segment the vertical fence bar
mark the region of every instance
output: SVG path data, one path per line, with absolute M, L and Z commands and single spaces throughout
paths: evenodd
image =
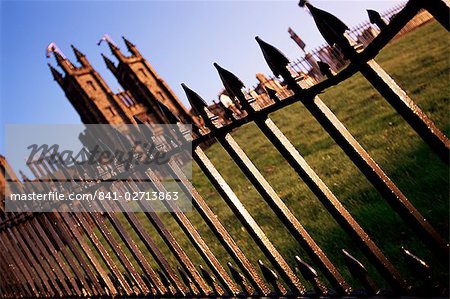
M 250 234 L 268 258 L 277 269 L 285 280 L 294 294 L 302 294 L 304 291 L 304 287 L 284 259 L 264 233 L 260 227 L 242 204 L 235 194 L 207 157 L 200 147 L 195 147 L 193 154 L 194 159 L 219 193 L 226 201 L 230 207 L 246 228 Z
M 384 255 L 363 229 L 345 208 L 326 185 L 308 164 L 292 144 L 267 115 L 268 114 L 260 114 L 256 115 L 255 107 L 250 103 L 254 103 L 254 98 L 248 101 L 242 91 L 245 87 L 243 83 L 235 75 L 215 64 L 224 85 L 230 94 L 236 97 L 249 115 L 253 116 L 254 120 L 258 127 L 292 167 L 299 175 L 309 188 L 324 205 L 338 222 L 342 226 L 346 229 L 375 265 L 384 275 L 394 288 L 401 290 L 407 289 L 405 283 L 400 274 L 394 266 Z M 337 271 L 324 254 L 320 255 L 317 252 L 318 245 L 310 238 L 305 240 L 306 246 L 314 260 L 323 268 L 330 272 L 332 270 Z M 245 157 L 245 154 L 239 153 L 238 157 Z
M 171 213 L 171 214 L 178 223 L 188 237 L 199 253 L 212 269 L 230 294 L 237 295 L 239 290 L 221 265 L 206 243 L 184 213 L 180 211 L 179 207 L 168 201 L 163 202 Z M 160 192 L 166 193 L 167 191 L 164 186 L 152 169 L 147 169 L 146 174 L 150 179 L 154 188 Z
M 37 280 L 38 286 L 37 286 L 40 291 L 40 293 L 51 296 L 56 296 L 51 287 L 48 281 L 49 281 L 46 272 L 44 272 L 41 266 L 38 261 L 34 258 L 24 241 L 19 234 L 16 227 L 14 226 L 7 230 L 12 238 L 16 240 L 21 248 L 30 264 L 30 268 L 34 270 L 33 274 L 33 278 Z
M 258 293 L 258 295 L 267 295 L 271 292 L 254 267 L 240 249 L 231 236 L 205 201 L 180 168 L 174 161 L 170 161 L 167 169 L 170 174 L 176 181 L 185 194 L 191 194 L 194 206 L 213 232 L 217 238 L 224 246 L 227 251 L 245 274 Z M 141 127 L 143 135 L 150 140 L 153 134 L 149 128 L 137 118 L 134 118 Z M 171 112 L 168 108 L 165 112 L 171 114 Z M 176 119 L 173 115 L 171 118 Z M 196 149 L 201 150 L 198 146 Z M 193 155 L 195 161 L 195 155 L 191 154 Z
M 313 116 L 350 158 L 354 163 L 404 220 L 418 230 L 426 243 L 430 244 L 433 249 L 444 258 L 448 260 L 448 247 L 446 243 L 428 222 L 407 199 L 371 157 L 362 147 L 345 127 L 322 101 L 318 96 L 310 95 L 306 94 L 289 72 L 286 67 L 289 61 L 279 50 L 261 40 L 259 40 L 264 55 L 269 65 L 276 75 L 281 75 L 288 86 Z
M 231 236 L 206 203 L 197 190 L 189 181 L 177 164 L 171 162 L 168 170 L 174 178 L 176 178 L 181 189 L 187 194 L 192 194 L 192 198 L 194 205 L 202 217 L 231 256 L 245 274 L 259 295 L 268 295 L 270 291 L 254 267 L 240 249 Z M 194 160 L 196 160 L 196 154 L 193 153 Z M 200 150 L 199 147 L 194 150 Z

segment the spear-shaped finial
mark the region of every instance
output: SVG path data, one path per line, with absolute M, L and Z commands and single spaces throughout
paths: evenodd
M 260 267 L 262 273 L 267 282 L 268 282 L 276 289 L 277 293 L 277 295 L 283 295 L 286 293 L 286 289 L 282 286 L 278 280 L 279 280 L 277 273 L 264 264 L 264 262 L 260 260 L 258 260 L 258 264 Z
M 302 276 L 309 282 L 313 285 L 315 291 L 316 291 L 317 295 L 322 295 L 328 291 L 326 289 L 319 279 L 318 274 L 314 268 L 304 261 L 298 256 L 296 256 L 295 259 L 299 268 L 298 268 Z
M 167 119 L 170 124 L 176 125 L 171 127 L 171 130 L 175 132 L 175 133 L 179 139 L 179 141 L 183 141 L 184 139 L 182 132 L 180 131 L 180 127 L 178 127 L 177 123 L 181 123 L 181 121 L 178 116 L 175 115 L 172 110 L 162 103 L 158 101 L 158 106 L 160 109 L 162 113 Z M 164 127 L 164 129 L 169 129 L 166 127 Z
M 339 19 L 333 15 L 312 5 L 312 4 L 306 1 L 304 5 L 308 8 L 312 15 L 318 29 L 330 46 L 336 44 L 340 46 L 348 44 L 348 41 L 344 35 L 344 33 L 350 28 Z M 342 43 L 345 42 L 345 44 Z
M 380 15 L 377 11 L 369 9 L 367 11 L 369 17 L 369 21 L 373 24 L 377 25 L 380 30 L 384 30 L 387 26 L 388 25 L 388 21 Z
M 287 72 L 286 68 L 289 63 L 289 60 L 280 50 L 264 41 L 257 36 L 255 38 L 259 45 L 262 51 L 264 57 L 267 63 L 275 76 L 281 76 Z
M 264 87 L 270 99 L 274 100 L 275 102 L 279 102 L 280 100 L 280 99 L 277 95 L 277 91 L 267 86 Z
M 141 133 L 147 141 L 152 141 L 152 136 L 153 138 L 154 134 L 152 130 L 149 126 L 149 125 L 140 120 L 135 114 L 133 117 L 138 126 Z
M 136 115 L 133 115 L 133 118 L 138 125 L 144 125 L 145 123 L 139 119 Z
M 377 293 L 378 289 L 374 282 L 370 278 L 367 270 L 363 264 L 344 249 L 342 249 L 342 253 L 344 254 L 344 260 L 351 274 L 361 282 L 365 289 L 369 294 L 373 294 Z
M 181 85 L 184 90 L 187 97 L 190 103 L 195 114 L 199 115 L 206 118 L 205 107 L 207 107 L 207 103 L 194 91 L 188 87 L 183 83 Z
M 185 284 L 189 289 L 191 293 L 191 294 L 195 293 L 193 288 L 195 288 L 195 286 L 193 284 L 192 280 L 183 270 L 179 265 L 177 268 L 177 269 L 179 273 L 181 278 Z
M 157 102 L 158 106 L 164 116 L 166 117 L 170 124 L 176 124 L 180 122 L 181 122 L 178 116 L 175 115 L 172 111 L 172 110 L 162 103 L 158 101 Z
M 238 284 L 241 284 L 246 281 L 246 280 L 245 276 L 241 274 L 239 270 L 235 267 L 233 265 L 231 262 L 227 262 L 227 266 L 229 267 L 231 275 L 232 275 L 235 280 Z
M 300 0 L 298 4 L 300 7 L 304 7 L 308 1 L 306 0 Z
M 112 128 L 121 146 L 124 150 L 129 150 L 133 148 L 133 146 L 129 139 L 119 130 L 113 127 Z
M 231 72 L 223 68 L 219 65 L 217 63 L 213 63 L 214 67 L 216 68 L 218 72 L 222 82 L 225 88 L 232 98 L 232 100 L 235 96 L 239 101 L 245 100 L 241 90 L 245 87 L 244 83 L 235 75 Z
M 208 272 L 202 265 L 199 265 L 199 268 L 202 275 L 205 280 L 209 286 L 213 289 L 216 294 L 216 295 L 220 295 L 222 292 L 222 290 L 219 290 L 217 284 L 216 286 L 216 281 L 215 277 Z
M 329 78 L 333 77 L 334 74 L 333 73 L 331 70 L 330 65 L 322 61 L 317 61 L 317 65 L 319 66 L 319 71 L 320 69 L 321 74 Z

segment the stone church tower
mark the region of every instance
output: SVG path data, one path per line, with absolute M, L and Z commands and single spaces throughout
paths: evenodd
M 114 75 L 125 91 L 114 93 L 99 74 L 93 68 L 84 54 L 72 46 L 76 59 L 79 65 L 75 65 L 52 43 L 48 50 L 54 53 L 57 64 L 62 69 L 63 74 L 49 64 L 53 76 L 65 93 L 67 97 L 80 116 L 83 123 L 88 124 L 130 124 L 134 123 L 133 115 L 137 117 L 143 122 L 156 123 L 169 123 L 161 111 L 158 103 L 164 104 L 185 123 L 192 123 L 192 117 L 184 106 L 165 82 L 155 71 L 133 44 L 124 38 L 125 43 L 130 55 L 126 57 L 112 41 L 105 39 L 112 53 L 118 61 L 117 65 L 111 60 L 102 54 L 107 67 Z

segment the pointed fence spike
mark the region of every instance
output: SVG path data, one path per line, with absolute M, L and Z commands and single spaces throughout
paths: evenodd
M 199 265 L 199 267 L 200 271 L 205 279 L 206 282 L 212 287 L 214 287 L 214 284 L 216 281 L 215 277 L 210 274 L 202 265 Z
M 170 124 L 176 124 L 179 122 L 181 122 L 178 116 L 175 115 L 171 109 L 170 109 L 165 105 L 159 101 L 157 101 L 158 106 L 159 108 L 162 112 L 164 116 L 168 119 Z
M 183 83 L 182 86 L 190 103 L 195 114 L 202 118 L 205 124 L 205 127 L 209 128 L 210 130 L 215 128 L 213 121 L 218 119 L 218 116 L 217 116 L 211 112 L 208 108 L 208 104 L 204 101 L 202 97 L 196 93 L 196 92 L 189 88 Z
M 230 109 L 228 109 L 220 100 L 218 104 L 220 107 L 224 112 L 225 119 L 231 122 L 232 122 L 234 118 L 233 113 Z
M 254 37 L 258 43 L 260 47 L 264 57 L 270 69 L 271 69 L 275 76 L 282 76 L 287 72 L 287 67 L 290 61 L 280 50 L 264 41 L 259 37 Z
M 317 65 L 319 66 L 319 69 L 322 75 L 328 77 L 326 78 L 330 78 L 334 76 L 333 72 L 332 72 L 329 64 L 322 61 L 317 61 Z
M 423 296 L 441 296 L 445 294 L 448 290 L 445 283 L 442 283 L 434 278 L 432 269 L 427 262 L 420 258 L 414 254 L 408 249 L 402 246 L 401 250 L 405 259 L 407 263 L 412 269 L 421 279 L 425 283 L 420 288 L 413 290 Z
M 230 272 L 232 276 L 238 285 L 241 286 L 242 291 L 243 291 L 242 295 L 245 296 L 249 296 L 253 294 L 253 290 L 251 288 L 248 284 L 245 277 L 237 268 L 233 266 L 231 262 L 227 262 L 227 265 L 230 270 Z
M 216 278 L 212 275 L 201 265 L 199 265 L 199 268 L 202 275 L 206 282 L 212 289 L 215 293 L 217 295 L 223 295 L 223 291 L 216 283 Z
M 179 265 L 177 268 L 177 269 L 180 274 L 180 276 L 184 283 L 189 289 L 191 293 L 191 294 L 195 295 L 195 292 L 193 287 L 193 283 L 191 279 L 183 270 Z
M 112 128 L 112 129 L 116 135 L 117 138 L 121 146 L 124 150 L 129 150 L 133 148 L 133 146 L 131 142 L 124 136 L 122 132 L 121 132 L 117 129 L 113 127 Z
M 277 95 L 277 91 L 276 90 L 271 88 L 267 86 L 265 86 L 265 89 L 270 99 L 274 100 L 276 102 L 280 102 L 280 99 Z
M 427 263 L 422 259 L 415 255 L 408 249 L 402 246 L 401 249 L 402 252 L 404 257 L 408 264 L 410 266 L 414 269 L 416 273 L 423 277 L 428 278 L 430 278 L 431 274 L 431 268 L 428 263 Z
M 344 260 L 353 277 L 359 280 L 365 289 L 368 295 L 373 295 L 378 293 L 379 289 L 368 275 L 368 271 L 362 263 L 350 254 L 344 249 L 341 250 L 344 255 Z
M 154 133 L 149 124 L 142 122 L 138 117 L 134 116 L 133 115 L 134 119 L 138 125 L 139 130 L 143 136 L 147 141 L 153 142 L 152 136 L 153 138 L 154 134 Z
M 314 6 L 310 3 L 306 1 L 305 6 L 309 9 L 319 31 L 322 35 L 329 45 L 334 46 L 332 45 L 336 44 L 340 46 L 347 45 L 350 43 L 344 35 L 347 30 L 349 30 L 348 26 L 335 16 L 331 14 Z
M 235 75 L 231 72 L 223 68 L 216 63 L 212 64 L 214 65 L 218 72 L 222 82 L 225 88 L 230 95 L 232 99 L 236 98 L 240 101 L 246 100 L 242 92 L 242 89 L 246 87 L 245 86 L 243 82 Z
M 265 265 L 262 260 L 258 260 L 258 263 L 260 267 L 263 274 L 267 280 L 271 283 L 272 283 L 278 280 L 278 276 L 275 271 L 274 271 Z
M 146 124 L 140 120 L 136 115 L 133 115 L 133 118 L 138 125 L 141 124 Z
M 369 21 L 373 24 L 377 25 L 380 30 L 384 30 L 387 26 L 388 25 L 388 21 L 380 15 L 377 11 L 369 9 L 367 11 L 369 17 Z
M 298 6 L 303 8 L 306 4 L 307 2 L 308 4 L 308 0 L 300 0 L 298 4 Z
M 170 129 L 176 134 L 178 140 L 173 140 L 177 145 L 178 146 L 185 141 L 186 141 L 186 139 L 181 129 L 177 124 L 179 123 L 183 123 L 178 116 L 174 114 L 172 110 L 161 102 L 158 102 L 158 105 L 163 114 L 168 120 L 170 124 L 173 124 Z M 194 128 L 195 124 L 192 124 L 192 128 Z M 164 128 L 166 128 L 165 125 Z
M 170 289 L 171 283 L 165 274 L 159 269 L 157 269 L 156 272 L 157 272 L 159 277 L 160 277 L 160 279 L 164 286 L 168 289 Z
M 277 273 L 265 265 L 262 260 L 258 260 L 258 264 L 260 267 L 263 275 L 267 282 L 271 284 L 275 289 L 276 295 L 284 295 L 286 294 L 286 290 L 279 281 L 279 278 Z
M 188 100 L 191 104 L 192 108 L 197 115 L 201 115 L 201 116 L 205 115 L 205 113 L 204 108 L 207 107 L 207 103 L 194 91 L 188 87 L 183 83 L 181 85 L 184 90 Z
M 317 295 L 322 295 L 327 293 L 327 288 L 323 285 L 318 276 L 318 274 L 316 270 L 307 263 L 302 260 L 299 256 L 295 256 L 295 259 L 299 268 L 298 268 L 301 274 L 307 281 L 311 283 Z

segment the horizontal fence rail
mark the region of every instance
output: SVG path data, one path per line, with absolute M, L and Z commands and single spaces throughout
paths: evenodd
M 169 201 L 162 201 L 174 225 L 144 202 L 138 202 L 149 213 L 83 212 L 24 213 L 0 211 L 0 295 L 5 298 L 28 297 L 143 297 L 190 297 L 335 296 L 448 296 L 448 289 L 433 276 L 430 265 L 407 248 L 400 248 L 410 269 L 422 278 L 423 286 L 412 285 L 407 276 L 399 270 L 397 261 L 388 258 L 377 243 L 344 206 L 341 201 L 301 155 L 302 148 L 295 147 L 270 117 L 271 113 L 298 102 L 302 104 L 400 217 L 443 264 L 449 263 L 449 244 L 420 213 L 346 127 L 318 96 L 323 91 L 360 73 L 417 133 L 442 161 L 448 165 L 450 141 L 408 95 L 374 59 L 379 52 L 420 12 L 426 10 L 449 31 L 449 9 L 447 1 L 435 0 L 429 1 L 412 0 L 381 15 L 369 10 L 370 20 L 377 28 L 365 22 L 350 30 L 339 19 L 306 1 L 300 1 L 309 11 L 328 45 L 314 50 L 305 59 L 292 62 L 278 49 L 257 37 L 262 53 L 274 75 L 263 89 L 266 99 L 262 105 L 254 88 L 249 91 L 234 74 L 214 63 L 227 93 L 240 110 L 227 112 L 228 121 L 224 122 L 208 110 L 208 105 L 197 93 L 183 84 L 186 95 L 203 126 L 193 128 L 193 133 L 184 130 L 179 119 L 166 107 L 161 105 L 162 113 L 178 127 L 169 133 L 174 137 L 165 153 L 178 153 L 188 146 L 192 146 L 192 158 L 248 235 L 248 240 L 241 240 L 220 219 L 208 201 L 208 195 L 200 193 L 183 171 L 183 162 L 174 158 L 161 170 L 135 167 L 129 173 L 128 181 L 119 179 L 122 166 L 115 162 L 101 174 L 102 165 L 77 165 L 70 169 L 60 160 L 40 159 L 27 164 L 35 178 L 31 179 L 22 174 L 22 184 L 14 184 L 17 192 L 32 192 L 55 191 L 66 193 L 73 191 L 93 192 L 98 189 L 121 194 L 143 190 L 168 191 L 156 172 L 162 171 L 173 180 L 182 192 L 192 197 L 192 205 L 200 217 L 195 221 Z M 230 133 L 247 123 L 253 123 L 312 192 L 364 255 L 364 260 L 359 260 L 349 253 L 355 249 L 344 248 L 341 255 L 348 269 L 339 269 L 329 258 L 302 223 L 302 219 L 295 215 Z M 216 141 L 259 194 L 307 256 L 290 257 L 282 254 L 263 228 L 209 158 L 205 147 Z M 241 247 L 242 242 L 253 242 L 265 260 L 245 255 Z M 141 135 L 149 141 L 155 136 L 151 126 L 136 119 Z M 368 262 L 389 285 L 389 290 L 381 290 L 368 266 Z M 57 184 L 56 172 L 71 179 L 63 184 Z M 108 201 L 108 207 L 115 210 L 122 208 L 121 202 Z M 98 178 L 114 181 L 109 187 L 100 186 Z M 217 256 L 218 246 L 230 259 L 225 261 Z M 119 138 L 122 149 L 131 149 L 125 138 Z M 204 263 L 199 265 L 193 261 L 192 252 L 198 255 Z M 174 227 L 182 233 L 186 240 L 179 238 Z M 348 271 L 353 279 L 345 279 L 344 271 Z M 197 228 L 200 221 L 208 231 Z M 352 286 L 356 280 L 362 289 Z M 313 81 L 305 80 L 306 76 L 314 77 Z

